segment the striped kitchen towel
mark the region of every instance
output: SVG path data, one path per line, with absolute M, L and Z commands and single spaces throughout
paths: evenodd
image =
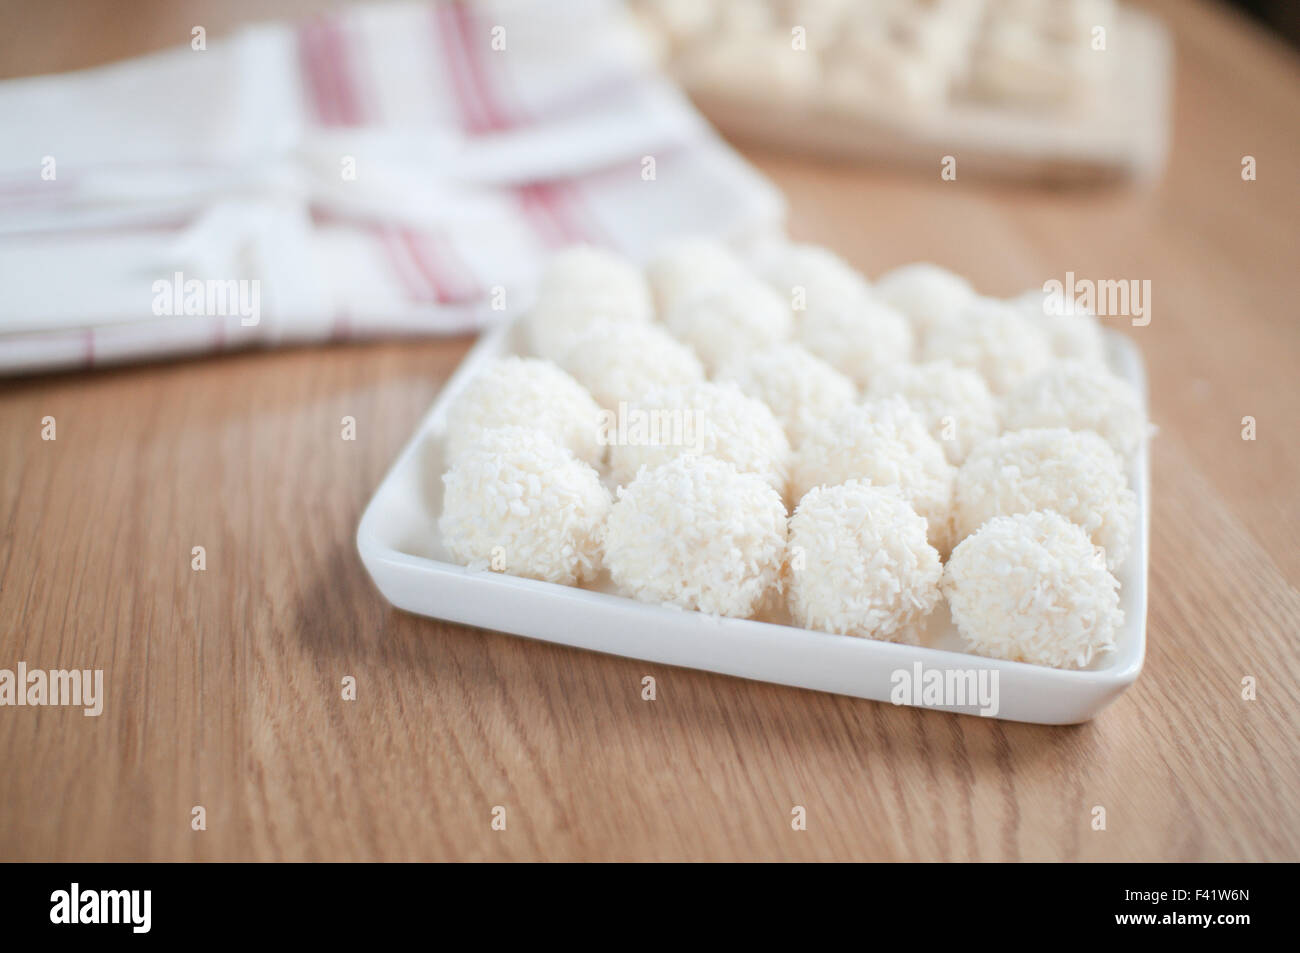
M 581 241 L 643 259 L 677 236 L 707 234 L 738 240 L 777 228 L 784 212 L 779 192 L 726 146 L 656 68 L 640 34 L 614 0 L 449 2 L 357 6 L 301 24 L 260 24 L 223 38 L 194 34 L 189 45 L 102 68 L 0 83 L 0 343 L 0 373 L 20 373 L 283 343 L 386 334 L 436 334 L 469 332 L 527 305 L 537 272 L 553 248 Z

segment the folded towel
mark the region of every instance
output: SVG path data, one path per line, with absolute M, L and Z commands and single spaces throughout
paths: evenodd
M 278 343 L 381 334 L 457 333 L 477 328 L 526 306 L 539 269 L 553 248 L 581 241 L 609 247 L 640 260 L 682 234 L 746 237 L 778 226 L 783 211 L 780 194 L 717 137 L 676 88 L 658 73 L 639 33 L 612 0 L 569 0 L 565 3 L 453 2 L 359 6 L 297 25 L 269 24 L 102 68 L 0 83 L 0 314 L 0 373 L 17 373 Z

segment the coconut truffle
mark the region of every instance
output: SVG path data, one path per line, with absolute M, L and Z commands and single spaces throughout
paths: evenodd
M 968 368 L 956 368 L 948 360 L 916 365 L 901 365 L 881 371 L 871 380 L 870 397 L 902 396 L 923 419 L 931 434 L 941 446 L 950 464 L 960 465 L 975 446 L 997 435 L 1001 431 L 998 407 L 982 377 Z
M 742 353 L 724 364 L 716 379 L 734 381 L 748 395 L 764 402 L 772 411 L 784 429 L 792 446 L 798 446 L 818 423 L 857 397 L 852 381 L 798 344 L 785 344 L 767 349 Z
M 784 341 L 791 337 L 793 321 L 789 307 L 774 291 L 752 276 L 742 275 L 728 282 L 707 284 L 688 294 L 664 315 L 665 324 L 676 337 L 692 347 L 708 369 L 715 370 L 740 349 L 764 348 Z
M 571 344 L 597 318 L 643 323 L 653 319 L 654 313 L 649 286 L 641 272 L 628 261 L 613 253 L 585 246 L 576 246 L 564 250 L 553 256 L 541 278 L 536 302 L 523 321 L 529 345 L 537 355 L 552 360 L 560 359 Z
M 847 376 L 860 387 L 866 387 L 874 374 L 881 369 L 910 361 L 913 349 L 912 333 L 906 318 L 869 291 L 829 301 L 810 302 L 797 323 L 798 339 L 810 352 L 826 361 Z
M 793 306 L 797 297 L 802 297 L 807 309 L 837 306 L 846 299 L 857 299 L 869 293 L 869 285 L 863 276 L 832 251 L 823 247 L 807 244 L 778 244 L 761 251 L 756 257 L 756 268 L 782 298 Z
M 484 430 L 516 425 L 531 427 L 542 431 L 583 461 L 595 465 L 601 461 L 605 449 L 599 439 L 600 408 L 585 389 L 561 369 L 543 360 L 510 356 L 490 362 L 466 387 L 448 409 L 446 440 L 446 458 L 450 463 Z
M 917 340 L 921 343 L 935 329 L 953 320 L 977 295 L 966 279 L 936 265 L 928 263 L 913 263 L 898 267 L 880 276 L 874 286 L 880 298 L 905 315 L 910 321 Z
M 927 542 L 927 525 L 895 487 L 877 487 L 858 479 L 834 487 L 816 487 L 801 499 L 790 522 L 790 568 L 788 576 L 788 606 L 795 621 L 803 627 L 840 634 L 917 644 L 924 618 L 937 605 L 942 569 L 938 552 Z
M 489 569 L 572 586 L 595 577 L 599 569 L 600 542 L 612 502 L 596 471 L 542 432 L 522 426 L 483 431 L 444 475 L 443 511 L 438 523 L 443 543 L 452 558 L 472 569 Z
M 727 92 L 738 87 L 768 103 L 782 101 L 793 104 L 802 103 L 816 92 L 820 77 L 817 59 L 814 55 L 791 54 L 790 32 L 787 28 L 746 30 L 734 33 L 724 29 L 713 32 L 708 41 L 691 47 L 674 63 L 674 72 L 687 87 L 705 92 Z M 720 4 L 719 8 L 725 10 L 752 4 Z
M 640 270 L 625 258 L 612 252 L 578 244 L 560 251 L 550 259 L 540 280 L 538 294 L 539 299 L 562 299 L 566 298 L 605 299 L 613 317 L 650 318 L 653 314 L 649 285 Z
M 1022 429 L 1060 426 L 1075 430 L 1089 430 L 1100 434 L 1127 460 L 1133 456 L 1146 438 L 1148 427 L 1138 394 L 1131 386 L 1102 368 L 1080 362 L 1060 362 L 1021 383 L 1003 401 L 1002 410 L 1006 429 Z
M 689 238 L 673 243 L 651 261 L 646 272 L 659 313 L 665 316 L 702 288 L 718 285 L 733 285 L 741 282 L 748 273 L 743 261 L 724 244 L 716 240 L 704 238 Z
M 895 486 L 928 523 L 928 540 L 944 556 L 951 545 L 951 511 L 955 468 L 947 462 L 943 450 L 929 433 L 921 417 L 901 397 L 872 399 L 862 404 L 844 407 L 821 424 L 795 453 L 792 479 L 793 499 L 800 500 L 812 487 L 837 485 L 858 478 L 879 486 Z
M 654 468 L 646 468 L 628 486 L 620 488 L 607 522 L 604 563 L 620 592 L 646 602 L 665 604 L 722 616 L 749 617 L 765 605 L 769 595 L 779 591 L 780 575 L 786 551 L 787 523 L 785 507 L 776 491 L 757 475 L 739 472 L 733 464 L 710 457 L 682 456 Z
M 1111 651 L 1124 616 L 1118 607 L 1118 582 L 1106 567 L 1104 557 L 1084 531 L 1059 514 L 1049 511 L 996 517 L 956 546 L 946 565 L 941 585 L 957 629 L 972 651 L 983 656 L 1062 668 L 1084 668 L 1099 654 Z
M 758 475 L 779 493 L 784 493 L 788 480 L 791 447 L 780 424 L 765 403 L 745 395 L 733 382 L 707 383 L 653 392 L 623 408 L 617 430 L 603 436 L 610 445 L 610 473 L 615 482 L 627 486 L 643 466 L 653 468 L 678 456 L 707 454 L 734 464 L 742 472 Z
M 995 395 L 1005 394 L 1023 380 L 1046 367 L 1052 361 L 1052 354 L 1040 330 L 1016 308 L 1004 302 L 986 298 L 977 298 L 960 311 L 953 320 L 944 322 L 926 337 L 922 353 L 925 361 L 950 360 L 958 367 L 966 367 L 979 372 Z
M 864 33 L 852 38 L 826 57 L 821 92 L 829 108 L 841 113 L 882 113 L 907 114 L 911 111 L 932 110 L 941 106 L 947 94 L 948 77 L 932 63 L 884 36 Z
M 600 319 L 575 340 L 561 362 L 563 368 L 588 390 L 599 405 L 607 409 L 616 409 L 619 402 L 638 399 L 657 389 L 682 387 L 705 380 L 703 367 L 691 349 L 674 338 L 659 325 L 622 322 Z
M 769 248 L 758 256 L 757 268 L 794 311 L 797 339 L 809 352 L 832 365 L 858 385 L 864 385 L 877 368 L 911 359 L 912 335 L 906 318 L 875 295 L 865 278 L 830 250 L 812 245 L 789 244 Z
M 1071 302 L 1067 308 L 1067 300 L 1062 292 L 1045 293 L 1039 290 L 1030 290 L 1011 301 L 1043 334 L 1055 358 L 1063 360 L 1076 360 L 1104 366 L 1106 362 L 1106 349 L 1103 328 L 1094 315 Z
M 964 538 L 993 517 L 1043 510 L 1056 511 L 1087 532 L 1092 542 L 1105 550 L 1108 567 L 1115 571 L 1126 559 L 1137 514 L 1135 494 L 1128 487 L 1121 458 L 1101 437 L 1089 431 L 1077 432 L 1059 428 L 1012 431 L 977 447 L 957 472 L 954 509 L 957 538 Z

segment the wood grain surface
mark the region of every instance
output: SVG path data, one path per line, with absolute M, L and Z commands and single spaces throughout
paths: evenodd
M 0 667 L 104 668 L 103 716 L 56 708 L 0 708 L 0 860 L 824 859 L 919 860 L 1300 859 L 1300 605 L 1297 272 L 1300 154 L 1297 57 L 1219 6 L 1173 0 L 1151 5 L 1173 28 L 1177 53 L 1175 136 L 1168 174 L 1157 188 L 1045 191 L 972 181 L 911 173 L 748 153 L 788 193 L 792 234 L 830 245 L 871 274 L 907 260 L 932 259 L 973 277 L 984 291 L 1007 294 L 1065 275 L 1152 280 L 1152 323 L 1129 330 L 1147 355 L 1156 425 L 1148 661 L 1139 683 L 1091 724 L 1065 728 L 1034 727 L 914 710 L 603 656 L 418 618 L 390 609 L 365 576 L 352 540 L 364 502 L 470 343 L 467 339 L 341 345 L 0 382 Z M 7 3 L 0 15 L 0 68 L 5 76 L 83 66 L 184 41 L 195 22 L 216 33 L 249 16 L 313 8 L 314 3 Z M 1258 181 L 1241 180 L 1242 156 L 1257 157 Z M 807 808 L 807 831 L 791 830 L 791 806 Z M 341 416 L 357 418 L 357 440 L 340 439 Z M 658 700 L 642 701 L 640 679 L 656 676 Z M 57 418 L 57 441 L 40 440 L 43 416 Z M 1242 417 L 1257 418 L 1258 440 L 1242 440 Z M 357 678 L 357 700 L 341 700 L 343 676 Z M 206 808 L 207 830 L 191 830 L 193 806 Z M 506 807 L 507 830 L 491 830 L 491 810 Z M 206 547 L 206 571 L 190 569 L 195 545 Z M 1257 678 L 1257 700 L 1242 700 L 1241 680 Z M 1107 830 L 1090 827 L 1095 805 L 1107 809 Z

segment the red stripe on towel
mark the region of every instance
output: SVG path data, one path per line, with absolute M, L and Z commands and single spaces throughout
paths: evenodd
M 427 233 L 413 228 L 387 226 L 382 229 L 382 245 L 399 280 L 414 300 L 429 303 L 446 303 L 472 296 L 476 292 L 475 283 L 458 278 L 467 271 L 456 258 L 452 249 L 430 238 Z M 375 122 L 379 113 L 366 86 L 359 81 L 358 68 L 370 63 L 367 57 L 355 55 L 356 38 L 349 33 L 337 16 L 321 23 L 323 40 L 319 44 L 321 54 L 316 61 L 331 77 L 324 85 L 331 95 L 331 111 L 346 125 L 361 125 Z M 422 279 L 422 287 L 414 285 L 408 266 L 412 266 Z
M 464 64 L 467 68 L 464 81 L 470 89 L 470 96 L 482 107 L 485 131 L 505 131 L 530 121 L 516 101 L 513 109 L 503 103 L 493 76 L 493 70 L 483 56 L 491 34 L 470 5 L 460 0 L 444 4 L 460 42 L 449 45 L 464 53 Z M 583 213 L 578 189 L 572 182 L 540 181 L 518 187 L 516 191 L 521 207 L 543 244 L 552 247 L 595 240 L 599 231 Z

